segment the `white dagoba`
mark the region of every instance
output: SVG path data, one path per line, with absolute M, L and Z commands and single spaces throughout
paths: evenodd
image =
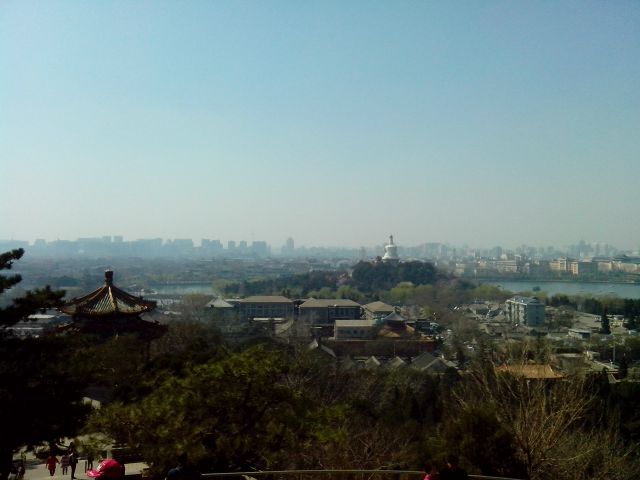
M 385 253 L 383 257 L 382 256 L 382 261 L 386 263 L 395 263 L 399 262 L 398 252 L 397 251 L 397 247 L 393 241 L 393 235 L 390 236 L 389 244 L 385 246 Z

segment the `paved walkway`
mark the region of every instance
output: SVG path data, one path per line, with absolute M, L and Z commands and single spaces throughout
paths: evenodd
M 43 462 L 38 462 L 34 459 L 27 459 L 27 462 L 25 476 L 25 480 L 71 480 L 70 469 L 68 470 L 67 475 L 62 475 L 62 470 L 59 464 L 54 474 L 52 477 Z M 142 469 L 147 467 L 147 465 L 143 463 L 131 463 L 129 464 L 125 464 L 125 471 L 127 475 L 137 474 L 141 473 Z M 89 479 L 84 470 L 85 466 L 85 460 L 81 459 L 78 464 L 75 477 L 79 480 L 85 480 Z M 94 469 L 100 463 L 94 461 Z

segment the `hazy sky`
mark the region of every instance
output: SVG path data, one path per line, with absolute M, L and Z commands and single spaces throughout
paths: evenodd
M 391 232 L 401 246 L 440 241 L 477 246 L 570 244 L 582 238 L 636 249 L 640 243 L 640 2 L 634 1 L 304 1 L 5 1 L 0 1 L 0 238 L 32 240 L 123 234 L 126 239 L 155 237 L 265 240 L 278 247 L 291 235 L 298 245 L 360 246 L 383 243 Z

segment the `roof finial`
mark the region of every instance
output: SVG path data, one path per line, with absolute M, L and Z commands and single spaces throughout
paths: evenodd
M 111 270 L 106 270 L 105 273 L 105 284 L 109 286 L 113 285 L 113 271 Z

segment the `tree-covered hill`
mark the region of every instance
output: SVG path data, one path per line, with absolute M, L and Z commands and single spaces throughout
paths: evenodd
M 446 277 L 432 263 L 417 261 L 404 262 L 396 264 L 380 262 L 365 262 L 361 261 L 354 266 L 351 278 L 353 285 L 360 290 L 364 292 L 373 292 L 383 290 L 389 290 L 401 282 L 410 282 L 416 285 L 427 285 L 436 283 L 436 281 Z
M 432 285 L 438 281 L 449 277 L 441 272 L 431 263 L 418 261 L 404 262 L 397 264 L 391 264 L 380 262 L 367 262 L 361 261 L 354 266 L 350 275 L 345 271 L 315 271 L 303 274 L 274 278 L 232 283 L 225 286 L 225 293 L 229 295 L 285 294 L 290 297 L 306 297 L 312 292 L 317 292 L 323 289 L 328 289 L 334 291 L 343 286 L 351 287 L 368 297 L 381 291 L 389 290 L 401 282 L 410 282 L 416 285 Z

